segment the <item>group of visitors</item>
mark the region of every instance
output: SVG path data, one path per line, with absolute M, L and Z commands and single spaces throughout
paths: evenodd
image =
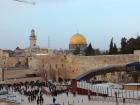
M 44 104 L 44 100 L 43 95 L 49 95 L 47 94 L 43 91 L 44 86 L 45 87 L 47 87 L 49 89 L 51 97 L 52 95 L 53 97 L 52 102 L 55 103 L 56 101 L 55 95 L 56 97 L 57 95 L 65 92 L 67 95 L 68 97 L 68 91 L 66 90 L 61 90 L 63 91 L 57 90 L 55 85 L 49 82 L 41 82 L 37 81 L 39 82 L 29 82 L 31 83 L 27 82 L 23 83 L 22 82 L 17 84 L 1 84 L 0 87 L 0 91 L 3 90 L 7 91 L 8 92 L 18 92 L 18 93 L 27 97 L 29 103 L 31 103 L 36 102 L 37 104 L 38 105 L 42 105 Z

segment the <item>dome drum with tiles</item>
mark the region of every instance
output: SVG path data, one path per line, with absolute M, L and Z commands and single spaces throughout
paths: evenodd
M 76 48 L 80 48 L 80 51 L 84 51 L 84 50 L 87 46 L 87 42 L 85 37 L 79 33 L 77 33 L 73 35 L 70 40 L 69 45 L 69 49 L 70 51 L 74 51 Z

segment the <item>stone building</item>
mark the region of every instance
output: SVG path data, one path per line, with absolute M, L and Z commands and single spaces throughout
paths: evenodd
M 8 52 L 6 51 L 8 50 L 4 50 L 0 49 L 0 59 L 5 59 L 9 57 L 10 56 Z
M 79 48 L 82 53 L 87 46 L 87 42 L 86 39 L 82 34 L 78 33 L 75 34 L 70 38 L 69 46 L 69 50 L 72 51 L 73 51 L 77 48 Z
M 31 30 L 30 41 L 30 48 L 32 49 L 38 47 L 36 45 L 36 41 L 37 39 L 35 34 L 35 30 L 33 29 Z

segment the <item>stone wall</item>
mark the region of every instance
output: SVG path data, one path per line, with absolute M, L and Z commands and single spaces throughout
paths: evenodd
M 33 80 L 33 78 L 41 78 L 39 77 L 29 77 L 26 75 L 32 74 L 30 75 L 35 74 L 39 74 L 38 70 L 34 70 L 25 68 L 7 68 L 9 69 L 5 69 L 4 72 L 4 80 L 5 82 L 9 81 L 13 82 L 12 81 L 16 82 L 15 81 L 19 82 L 20 80 L 22 82 L 26 80 Z M 2 70 L 0 70 L 0 80 L 2 80 Z
M 6 80 L 5 83 L 10 84 L 23 82 L 24 83 L 28 81 L 29 82 L 34 81 L 34 82 L 39 80 L 40 81 L 45 81 L 40 77 L 34 77 L 30 78 L 23 78 L 12 80 L 14 79 L 8 80 Z
M 26 75 L 27 74 L 42 73 L 42 77 L 44 78 L 53 79 L 53 78 L 58 79 L 59 77 L 67 79 L 71 79 L 88 71 L 92 69 L 115 65 L 124 65 L 135 61 L 139 61 L 139 52 L 138 52 L 135 54 L 116 55 L 109 55 L 91 56 L 76 56 L 60 54 L 45 55 L 35 56 L 36 55 L 28 57 L 28 59 L 29 69 L 26 69 L 25 67 L 12 70 L 9 69 L 4 72 L 5 76 L 3 76 L 7 79 L 12 78 L 16 78 L 25 77 Z M 24 65 L 26 60 L 26 57 L 21 58 L 23 57 L 18 58 L 10 57 L 5 62 L 5 66 L 8 67 L 13 67 L 18 63 L 16 62 L 21 61 L 22 65 Z M 2 73 L 0 71 L 0 78 L 1 80 L 1 75 Z M 35 71 L 38 70 L 37 72 Z
M 33 58 L 30 62 L 34 62 L 35 63 L 30 63 L 31 65 L 29 66 L 34 67 L 36 67 L 38 65 L 40 69 L 45 69 L 47 71 L 48 77 L 50 76 L 52 71 L 53 71 L 53 75 L 55 75 L 57 79 L 59 77 L 70 79 L 68 78 L 73 78 L 88 71 L 92 69 L 104 67 L 108 66 L 117 65 L 124 65 L 128 63 L 134 62 L 135 61 L 139 61 L 139 55 L 131 54 L 127 54 L 125 55 L 109 55 L 91 56 L 74 56 L 58 55 L 48 56 L 50 55 L 44 56 L 38 56 Z
M 139 56 L 137 55 L 132 54 L 129 54 L 125 55 L 108 55 L 94 56 L 90 57 L 92 56 L 72 56 L 69 58 L 68 59 L 69 64 L 71 64 L 71 67 L 76 69 L 77 71 L 78 69 L 78 73 L 75 76 L 83 73 L 88 71 L 92 69 L 104 67 L 108 66 L 117 65 L 124 65 L 135 61 L 139 61 Z

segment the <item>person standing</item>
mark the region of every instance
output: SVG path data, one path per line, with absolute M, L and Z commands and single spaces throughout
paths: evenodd
M 54 105 L 56 100 L 55 97 L 53 97 L 53 103 Z
M 30 104 L 30 99 L 31 99 L 29 95 L 28 97 L 28 101 Z
M 37 99 L 37 105 L 39 105 L 39 99 Z
M 68 90 L 66 93 L 68 97 Z
M 123 98 L 123 105 L 125 105 L 125 98 Z
M 89 102 L 91 100 L 91 96 L 89 95 L 91 95 L 89 90 L 88 92 L 88 96 Z
M 37 105 L 39 105 L 40 101 L 40 97 L 38 95 L 37 101 Z

